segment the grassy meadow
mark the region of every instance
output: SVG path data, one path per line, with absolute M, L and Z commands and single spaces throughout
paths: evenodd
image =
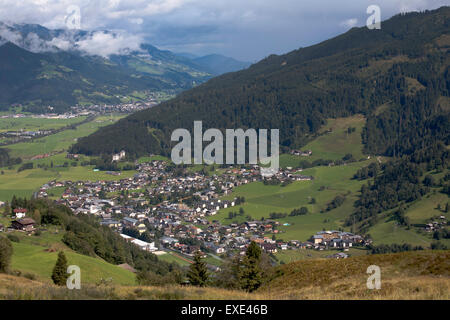
M 54 129 L 58 129 L 66 126 L 75 124 L 83 121 L 86 119 L 86 115 L 74 118 L 66 119 L 37 118 L 32 117 L 16 118 L 0 118 L 0 132 L 15 131 L 21 131 L 19 130 L 28 131 L 47 130 Z
M 97 257 L 92 257 L 79 254 L 68 248 L 61 240 L 64 232 L 61 228 L 54 226 L 44 227 L 39 236 L 34 235 L 30 236 L 20 232 L 12 233 L 19 238 L 20 242 L 12 242 L 13 248 L 13 254 L 11 264 L 11 270 L 20 271 L 23 275 L 27 274 L 32 275 L 37 280 L 46 283 L 51 283 L 51 274 L 57 259 L 58 252 L 63 250 L 68 260 L 68 265 L 76 265 L 80 267 L 81 271 L 81 282 L 85 284 L 89 283 L 92 284 L 98 283 L 102 279 L 106 279 L 111 278 L 111 282 L 115 284 L 127 285 L 131 285 L 135 284 L 135 275 L 131 272 L 120 267 L 109 263 Z
M 273 212 L 289 214 L 294 209 L 304 206 L 308 208 L 309 213 L 303 216 L 289 217 L 277 220 L 281 225 L 290 224 L 279 228 L 282 232 L 276 237 L 285 240 L 298 240 L 305 241 L 314 233 L 323 229 L 336 229 L 342 226 L 343 221 L 351 212 L 353 203 L 363 182 L 351 179 L 355 172 L 360 168 L 367 165 L 369 161 L 348 164 L 344 166 L 318 167 L 304 170 L 302 174 L 315 176 L 313 181 L 297 181 L 283 187 L 277 186 L 265 185 L 261 182 L 252 183 L 235 188 L 231 194 L 223 199 L 232 199 L 237 196 L 245 197 L 245 203 L 240 206 L 220 210 L 218 214 L 208 218 L 212 220 L 217 220 L 223 223 L 243 222 L 249 214 L 254 219 L 269 218 L 269 214 Z M 330 211 L 325 211 L 328 203 L 338 195 L 345 195 L 346 199 L 343 205 Z M 244 214 L 230 220 L 228 216 L 229 211 L 238 212 L 241 206 L 244 210 Z M 313 197 L 316 201 L 315 205 L 311 203 Z
M 70 167 L 64 167 L 48 169 L 46 170 L 39 168 L 32 169 L 19 172 L 15 169 L 3 169 L 3 173 L 0 177 L 0 201 L 10 201 L 13 195 L 24 197 L 29 197 L 44 184 L 52 180 L 65 181 L 77 181 L 81 180 L 90 181 L 97 181 L 102 180 L 109 181 L 113 181 L 131 177 L 137 172 L 133 170 L 129 171 L 122 171 L 120 176 L 111 175 L 101 171 L 94 172 L 94 166 L 83 166 Z
M 319 136 L 305 146 L 300 149 L 303 150 L 312 150 L 312 155 L 307 157 L 284 154 L 280 155 L 280 167 L 297 167 L 301 161 L 312 161 L 320 159 L 329 160 L 337 160 L 341 159 L 347 154 L 352 154 L 355 159 L 358 160 L 368 157 L 362 154 L 363 147 L 361 137 L 362 130 L 365 124 L 365 118 L 360 115 L 347 118 L 329 119 L 319 132 Z M 355 131 L 351 133 L 347 133 L 347 128 L 355 128 Z M 327 131 L 331 129 L 331 133 Z
M 31 197 L 33 192 L 37 191 L 40 186 L 52 180 L 66 181 L 91 180 L 89 181 L 106 180 L 112 181 L 131 177 L 137 172 L 133 171 L 123 171 L 120 176 L 109 175 L 105 172 L 93 172 L 94 166 L 80 166 L 81 161 L 89 161 L 89 157 L 81 156 L 76 166 L 72 166 L 73 160 L 67 159 L 66 155 L 69 148 L 78 138 L 86 136 L 94 132 L 99 128 L 110 124 L 121 119 L 125 115 L 115 115 L 111 116 L 100 116 L 89 122 L 78 126 L 74 129 L 65 130 L 56 134 L 26 142 L 14 144 L 7 147 L 12 157 L 21 157 L 25 163 L 30 161 L 34 164 L 34 169 L 17 172 L 17 169 L 22 165 L 16 165 L 9 168 L 2 168 L 0 178 L 0 201 L 10 200 L 13 195 L 24 197 Z M 0 119 L 1 120 L 17 121 L 14 127 L 19 130 L 22 125 L 27 124 L 37 126 L 40 120 L 44 121 L 42 125 L 47 127 L 59 125 L 61 127 L 67 125 L 67 119 L 48 119 L 52 121 L 47 123 L 44 119 L 19 118 L 17 119 Z M 46 153 L 52 154 L 51 156 L 43 159 L 29 160 L 34 156 Z M 46 165 L 50 167 L 52 163 L 54 168 L 43 169 L 37 167 L 40 165 Z M 68 163 L 69 167 L 63 167 L 63 163 Z
M 10 155 L 13 157 L 20 157 L 24 159 L 30 159 L 34 156 L 49 153 L 66 151 L 71 145 L 75 143 L 77 139 L 91 134 L 101 127 L 115 122 L 125 116 L 122 115 L 110 116 L 101 116 L 87 123 L 80 125 L 74 129 L 70 129 L 48 136 L 30 141 L 15 144 L 7 146 L 7 149 L 10 150 Z

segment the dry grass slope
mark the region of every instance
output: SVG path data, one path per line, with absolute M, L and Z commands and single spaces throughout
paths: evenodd
M 393 254 L 359 256 L 342 260 L 321 259 L 300 261 L 281 266 L 278 272 L 279 276 L 274 279 L 267 285 L 259 290 L 259 293 L 265 293 L 269 299 L 450 299 L 450 251 L 419 251 Z M 366 271 L 370 265 L 378 265 L 381 270 L 381 290 L 368 290 L 366 284 L 369 275 Z
M 450 299 L 450 251 L 423 251 L 381 255 L 372 255 L 350 258 L 343 260 L 322 259 L 301 261 L 288 264 L 279 267 L 278 276 L 255 293 L 250 294 L 242 291 L 235 291 L 216 288 L 204 288 L 177 286 L 155 287 L 104 285 L 83 285 L 81 290 L 72 290 L 22 278 L 8 275 L 0 275 L 0 299 L 46 299 L 51 300 L 74 299 L 123 299 L 132 300 L 136 299 L 157 300 L 248 300 L 271 299 L 275 300 L 296 299 L 437 299 L 446 300 Z M 369 290 L 366 286 L 368 275 L 366 271 L 368 266 L 373 264 L 381 267 L 381 290 Z

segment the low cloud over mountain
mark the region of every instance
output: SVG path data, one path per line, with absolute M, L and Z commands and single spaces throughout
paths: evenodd
M 79 51 L 82 53 L 101 56 L 106 58 L 114 54 L 127 54 L 133 51 L 140 51 L 144 41 L 142 36 L 136 35 L 132 35 L 122 31 L 111 32 L 107 31 L 96 31 L 90 32 L 75 30 L 49 30 L 37 25 L 32 26 L 28 25 L 10 25 L 3 23 L 0 26 L 0 44 L 7 42 L 11 42 L 27 50 L 35 53 L 63 51 Z

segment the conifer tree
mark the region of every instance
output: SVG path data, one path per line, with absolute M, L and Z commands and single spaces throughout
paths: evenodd
M 55 285 L 63 286 L 66 285 L 67 279 L 69 275 L 68 276 L 67 269 L 67 260 L 65 255 L 63 251 L 59 251 L 58 258 L 52 273 L 52 279 Z
M 200 251 L 198 251 L 195 255 L 194 259 L 194 263 L 190 265 L 190 269 L 187 275 L 190 283 L 191 285 L 203 287 L 206 286 L 209 277 L 207 268 L 206 264 L 202 259 Z
M 241 271 L 240 280 L 241 288 L 247 291 L 252 292 L 259 288 L 262 283 L 262 271 L 260 267 L 261 255 L 262 253 L 260 248 L 253 240 L 247 249 L 246 254 L 243 260 Z
M 11 263 L 11 257 L 13 252 L 13 248 L 11 244 L 10 240 L 4 237 L 0 237 L 0 273 L 5 273 L 9 271 L 10 261 Z

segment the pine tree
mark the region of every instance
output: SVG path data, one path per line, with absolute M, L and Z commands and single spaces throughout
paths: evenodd
M 66 285 L 67 279 L 69 275 L 68 276 L 67 269 L 67 260 L 65 255 L 63 251 L 59 251 L 58 258 L 52 273 L 52 279 L 55 285 L 63 286 Z
M 9 271 L 10 261 L 11 263 L 11 257 L 13 252 L 13 248 L 9 239 L 2 237 L 0 237 L 0 273 L 5 273 Z
M 247 249 L 246 254 L 243 260 L 241 272 L 240 279 L 241 288 L 247 291 L 252 292 L 259 288 L 262 283 L 262 271 L 260 267 L 261 255 L 261 249 L 253 240 Z
M 13 195 L 11 202 L 11 209 L 13 210 L 17 208 L 18 206 L 18 201 L 15 195 Z
M 195 255 L 194 259 L 194 263 L 190 265 L 190 269 L 187 275 L 190 283 L 191 285 L 203 287 L 206 286 L 209 277 L 206 265 L 202 258 L 199 250 Z

